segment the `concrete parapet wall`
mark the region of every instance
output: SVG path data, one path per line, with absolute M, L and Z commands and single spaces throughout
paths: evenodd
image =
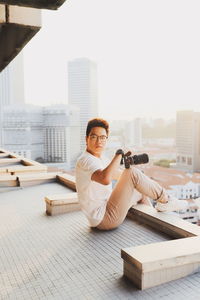
M 179 239 L 152 244 L 126 248 L 121 250 L 121 257 L 123 258 L 124 266 L 124 276 L 128 278 L 140 289 L 145 289 L 151 287 L 192 274 L 200 270 L 200 227 L 183 220 L 172 214 L 157 212 L 154 208 L 143 205 L 136 205 L 129 210 L 128 217 L 138 221 L 166 234 Z

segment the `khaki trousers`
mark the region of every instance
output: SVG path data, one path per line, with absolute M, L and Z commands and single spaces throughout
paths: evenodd
M 130 207 L 137 204 L 139 202 L 143 203 L 147 203 L 147 197 L 154 199 L 161 202 L 166 202 L 168 197 L 166 190 L 162 187 L 156 182 L 151 179 L 138 169 L 132 166 L 131 168 L 124 170 L 121 176 L 113 190 L 109 199 L 107 203 L 106 210 L 104 217 L 100 224 L 96 228 L 103 230 L 107 230 L 112 229 L 119 226 L 124 220 Z

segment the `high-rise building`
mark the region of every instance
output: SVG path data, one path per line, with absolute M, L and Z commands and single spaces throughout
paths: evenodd
M 87 121 L 98 116 L 97 91 L 97 67 L 96 63 L 86 58 L 80 58 L 69 62 L 68 65 L 68 97 L 70 105 L 76 105 L 80 110 L 80 119 L 79 123 L 80 129 L 80 149 L 82 152 L 85 148 L 85 136 Z
M 9 150 L 19 155 L 36 160 L 42 160 L 44 151 L 43 132 L 43 113 L 42 115 L 43 108 L 35 106 L 22 104 L 6 106 L 4 109 L 3 124 L 3 133 L 4 147 Z
M 137 118 L 133 120 L 128 122 L 126 126 L 125 135 L 126 140 L 128 144 L 132 146 L 141 147 L 142 145 L 142 120 L 139 118 Z
M 21 52 L 9 65 L 5 70 L 0 73 L 0 105 L 8 105 L 20 103 L 24 103 L 24 70 L 23 55 Z
M 74 167 L 75 163 L 80 152 L 80 138 L 79 115 L 79 108 L 75 107 L 63 105 L 55 105 L 55 106 L 44 107 L 44 156 L 45 162 L 49 162 L 60 163 L 65 162 L 68 167 Z
M 23 59 L 23 55 L 21 52 L 9 65 L 5 70 L 0 73 L 0 145 L 3 145 L 3 126 L 2 124 L 3 120 L 4 108 L 8 105 L 10 105 L 24 103 L 24 76 Z
M 177 111 L 176 128 L 176 136 L 177 158 L 177 168 L 178 168 L 192 172 L 200 172 L 200 112 L 186 111 Z

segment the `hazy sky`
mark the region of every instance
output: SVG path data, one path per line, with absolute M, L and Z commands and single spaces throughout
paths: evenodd
M 100 115 L 105 118 L 119 119 L 139 117 L 157 117 L 174 118 L 176 110 L 189 109 L 200 111 L 200 0 L 194 0 L 99 0 L 69 0 L 57 11 L 43 11 L 43 25 L 40 31 L 25 48 L 24 54 L 25 60 L 26 98 L 27 102 L 38 104 L 67 103 L 67 62 L 78 57 L 86 57 L 95 61 L 98 66 L 98 86 L 99 108 Z

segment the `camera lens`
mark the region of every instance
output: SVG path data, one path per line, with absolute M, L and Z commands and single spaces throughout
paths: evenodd
M 144 153 L 140 155 L 135 155 L 131 158 L 134 158 L 130 161 L 134 163 L 130 163 L 136 165 L 139 164 L 144 164 L 149 162 L 149 158 L 147 154 L 145 153 Z

